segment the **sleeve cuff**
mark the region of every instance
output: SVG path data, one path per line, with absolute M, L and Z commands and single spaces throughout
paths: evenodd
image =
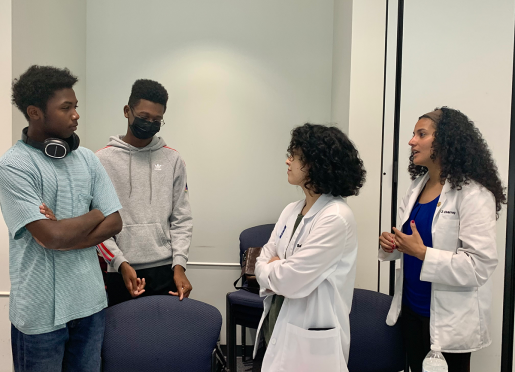
M 99 208 L 98 208 L 100 212 L 104 215 L 104 218 L 107 217 L 112 214 L 119 211 L 123 207 L 120 205 L 115 208 L 112 208 L 104 210 Z
M 281 260 L 277 260 L 275 261 L 270 263 L 264 264 L 259 272 L 259 276 L 256 277 L 260 286 L 261 287 L 268 290 L 272 290 L 269 277 L 271 272 L 274 268 L 276 265 L 281 264 Z
M 172 267 L 173 268 L 177 265 L 179 265 L 183 267 L 186 272 L 187 266 L 187 261 L 184 257 L 180 256 L 177 256 L 173 258 L 173 262 Z
M 440 257 L 443 252 L 442 250 L 436 249 L 431 247 L 427 247 L 425 258 L 423 262 L 420 277 L 421 281 L 431 282 L 435 281 L 436 274 L 438 269 L 438 265 L 440 260 Z
M 276 293 L 270 290 L 271 289 L 260 288 L 259 296 L 261 297 L 265 297 L 270 295 L 274 295 Z
M 115 270 L 117 273 L 119 270 L 119 268 L 123 262 L 129 262 L 122 256 L 115 256 L 113 260 L 111 261 L 111 265 Z
M 40 220 L 44 220 L 47 219 L 44 215 L 40 214 L 36 215 L 34 215 L 27 218 L 18 223 L 10 232 L 13 239 L 16 240 L 20 238 L 25 230 L 24 230 L 27 224 Z
M 378 253 L 378 257 L 379 261 L 393 261 L 401 258 L 401 253 L 397 250 L 393 251 L 395 252 L 389 253 L 385 252 L 382 248 L 379 248 Z

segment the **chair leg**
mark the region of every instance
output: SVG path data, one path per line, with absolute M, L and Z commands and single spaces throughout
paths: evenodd
M 229 372 L 237 372 L 236 361 L 236 326 L 234 317 L 232 311 L 228 296 L 226 298 L 226 333 L 227 355 L 227 360 L 228 368 Z
M 241 330 L 242 356 L 242 362 L 246 362 L 246 328 L 243 326 L 241 326 Z
M 221 371 L 226 372 L 227 370 L 227 365 L 224 354 L 223 353 L 220 346 L 219 342 L 218 341 L 215 347 L 212 352 L 211 365 L 211 371 L 214 372 L 219 372 Z
M 217 357 L 222 367 L 223 372 L 224 371 L 227 371 L 227 363 L 224 355 L 221 349 L 219 342 L 217 342 L 215 350 Z
M 217 366 L 218 364 L 216 354 L 216 349 L 217 348 L 213 349 L 211 359 L 211 372 L 216 372 L 217 370 Z

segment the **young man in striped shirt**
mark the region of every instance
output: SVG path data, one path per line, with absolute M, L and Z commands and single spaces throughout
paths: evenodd
M 13 83 L 12 100 L 28 120 L 28 127 L 23 130 L 22 138 L 0 158 L 0 205 L 9 233 L 9 267 L 11 286 L 9 311 L 14 368 L 17 372 L 62 371 L 84 372 L 99 371 L 101 348 L 104 330 L 104 309 L 107 305 L 102 276 L 98 263 L 95 246 L 121 230 L 122 222 L 118 211 L 121 207 L 114 188 L 102 165 L 91 151 L 79 146 L 79 139 L 75 132 L 78 126 L 77 99 L 72 88 L 78 79 L 66 69 L 33 65 Z

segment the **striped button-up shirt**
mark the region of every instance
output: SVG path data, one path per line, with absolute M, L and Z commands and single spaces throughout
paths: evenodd
M 17 329 L 26 334 L 39 334 L 53 331 L 65 327 L 68 321 L 92 315 L 107 306 L 105 291 L 95 247 L 68 251 L 59 251 L 47 249 L 37 243 L 25 226 L 31 222 L 45 218 L 39 211 L 39 206 L 44 202 L 52 209 L 58 220 L 80 216 L 94 209 L 99 209 L 105 217 L 119 210 L 121 206 L 112 183 L 98 159 L 90 150 L 80 147 L 62 159 L 51 159 L 38 150 L 19 141 L 0 158 L 0 204 L 4 218 L 9 231 L 9 268 L 11 284 L 9 318 Z

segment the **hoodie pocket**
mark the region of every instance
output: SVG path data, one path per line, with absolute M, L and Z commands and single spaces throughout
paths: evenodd
M 125 258 L 132 264 L 143 264 L 161 261 L 172 257 L 171 246 L 164 233 L 162 226 L 157 223 L 147 224 L 125 225 L 120 233 L 116 237 L 116 242 L 118 246 L 123 253 Z

